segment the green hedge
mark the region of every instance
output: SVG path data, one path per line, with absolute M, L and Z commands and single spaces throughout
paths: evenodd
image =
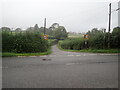
M 66 49 L 74 50 L 89 49 L 87 48 L 92 49 L 108 49 L 108 37 L 108 33 L 97 33 L 99 34 L 92 35 L 88 40 L 84 39 L 77 38 L 64 40 L 59 41 L 59 46 L 60 44 L 61 48 Z M 120 41 L 120 39 L 118 35 L 116 33 L 115 36 L 112 32 L 110 35 L 111 36 L 110 41 L 110 48 L 109 49 L 119 49 L 120 47 L 119 39 Z
M 83 42 L 86 42 L 82 39 L 76 38 L 78 39 L 71 39 L 63 40 L 59 41 L 59 46 L 60 44 L 61 48 L 66 49 L 76 50 L 80 50 L 86 47 L 85 46 L 84 44 L 86 44 Z
M 47 51 L 50 46 L 50 45 L 47 40 L 45 40 L 43 39 L 41 34 L 37 33 L 32 33 L 24 31 L 26 32 L 16 33 L 14 33 L 7 31 L 8 32 L 4 31 L 2 33 L 2 52 L 8 52 L 23 53 L 30 53 L 39 52 L 43 52 Z

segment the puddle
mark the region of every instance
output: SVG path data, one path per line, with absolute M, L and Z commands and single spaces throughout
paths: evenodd
M 51 61 L 51 59 L 42 59 L 42 61 Z

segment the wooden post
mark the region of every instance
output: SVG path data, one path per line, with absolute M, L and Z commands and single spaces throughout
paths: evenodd
M 45 17 L 44 26 L 44 36 L 46 33 L 46 19 Z
M 111 2 L 109 5 L 109 20 L 108 33 L 108 48 L 110 48 L 110 33 L 111 21 Z

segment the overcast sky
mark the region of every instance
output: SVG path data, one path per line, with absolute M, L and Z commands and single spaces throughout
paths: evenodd
M 91 29 L 96 27 L 97 28 L 107 28 L 108 26 L 108 6 L 111 1 L 112 5 L 112 10 L 114 10 L 118 8 L 118 1 L 120 0 L 2 0 L 1 4 L 2 10 L 2 12 L 0 12 L 2 20 L 2 26 L 6 26 L 12 28 L 20 28 L 25 29 L 34 25 L 38 23 L 39 27 L 43 26 L 44 18 L 47 18 L 47 27 L 49 27 L 54 23 L 59 23 L 60 25 L 65 27 L 67 31 L 80 32 L 86 32 Z M 118 26 L 118 12 L 113 12 L 112 15 L 112 24 L 111 26 L 112 28 Z

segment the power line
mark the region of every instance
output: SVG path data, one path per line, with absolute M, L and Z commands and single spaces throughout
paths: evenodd
M 120 10 L 120 8 L 116 9 L 110 12 L 112 13 L 112 12 Z

